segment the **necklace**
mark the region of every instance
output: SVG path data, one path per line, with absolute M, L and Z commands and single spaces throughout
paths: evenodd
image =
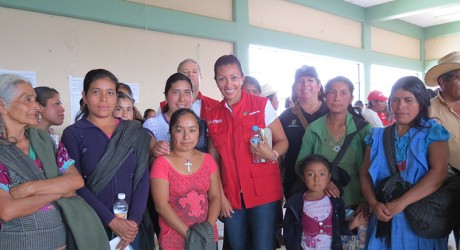
M 192 173 L 191 172 L 191 167 L 193 164 L 189 161 L 191 161 L 194 155 L 195 151 L 195 149 L 193 149 L 191 156 L 188 158 L 185 157 L 181 155 L 176 152 L 174 153 L 177 155 L 182 158 L 186 160 L 187 161 L 183 164 L 187 167 L 188 174 Z
M 323 133 L 323 140 L 327 145 L 333 151 L 337 153 L 340 151 L 342 145 L 344 140 L 344 136 L 342 135 L 341 137 L 340 135 L 335 138 L 330 134 L 329 130 L 325 127 L 324 126 Z

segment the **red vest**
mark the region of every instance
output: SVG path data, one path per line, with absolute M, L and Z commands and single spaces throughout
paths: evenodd
M 252 134 L 251 126 L 256 125 L 260 128 L 265 128 L 265 108 L 267 99 L 265 98 L 248 94 L 242 91 L 242 96 L 240 102 L 234 105 L 231 113 L 225 105 L 225 100 L 222 101 L 208 112 L 206 119 L 208 127 L 208 133 L 214 145 L 218 151 L 221 157 L 221 176 L 223 189 L 226 196 L 234 209 L 242 209 L 241 194 L 243 195 L 246 207 L 249 208 L 279 200 L 282 198 L 282 191 L 280 171 L 277 163 L 268 162 L 256 164 L 252 163 L 252 154 L 249 148 L 249 141 Z
M 200 91 L 197 99 L 200 99 L 201 101 L 200 118 L 204 120 L 209 110 L 213 107 L 219 103 L 218 101 L 209 97 L 202 95 L 202 94 Z M 163 110 L 163 109 L 166 105 L 166 101 L 162 101 L 161 103 L 160 101 L 160 109 Z

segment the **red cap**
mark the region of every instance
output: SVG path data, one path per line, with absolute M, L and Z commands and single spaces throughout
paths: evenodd
M 369 103 L 370 102 L 376 100 L 383 102 L 384 102 L 388 99 L 381 91 L 375 90 L 369 93 L 367 98 Z

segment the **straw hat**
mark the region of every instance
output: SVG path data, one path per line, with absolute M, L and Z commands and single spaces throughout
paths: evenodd
M 278 92 L 271 87 L 271 86 L 272 85 L 266 84 L 262 86 L 262 89 L 261 96 L 266 97 L 267 97 L 273 94 L 277 93 Z
M 438 64 L 430 69 L 426 74 L 425 77 L 425 83 L 427 86 L 434 87 L 438 86 L 438 78 L 442 75 L 446 73 L 451 71 L 460 69 L 460 51 L 454 51 L 445 56 L 438 60 Z

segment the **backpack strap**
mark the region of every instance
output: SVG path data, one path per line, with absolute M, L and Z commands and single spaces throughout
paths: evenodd
M 352 116 L 352 120 L 354 121 L 356 129 L 354 132 L 346 136 L 342 145 L 337 155 L 331 165 L 331 169 L 339 165 L 338 164 L 344 155 L 349 145 L 353 139 L 356 134 L 360 132 L 363 128 L 367 126 L 369 123 L 362 119 L 358 117 L 354 116 Z
M 341 147 L 333 162 L 332 162 L 330 166 L 331 168 L 331 174 L 334 179 L 339 180 L 338 171 L 339 166 L 338 165 L 340 161 L 343 157 L 348 147 L 352 141 L 355 135 L 359 133 L 362 129 L 368 125 L 369 123 L 362 119 L 358 117 L 352 115 L 352 119 L 355 124 L 356 128 L 356 131 L 347 135 L 344 140 L 344 142 Z
M 299 103 L 296 103 L 294 107 L 291 108 L 291 111 L 297 116 L 301 123 L 304 129 L 306 129 L 309 124 L 305 117 L 304 116 L 301 110 Z

